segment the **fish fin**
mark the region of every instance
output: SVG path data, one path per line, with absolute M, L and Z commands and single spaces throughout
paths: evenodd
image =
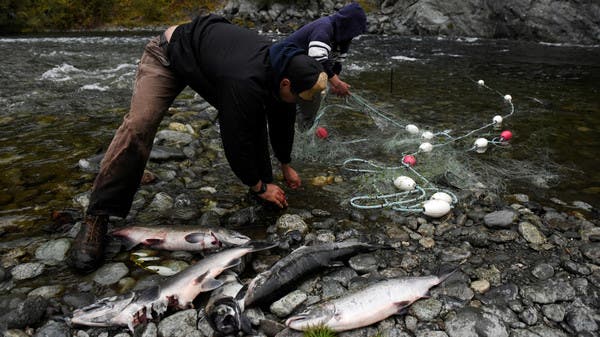
M 236 295 L 234 299 L 236 300 L 234 301 L 240 301 L 243 299 L 244 299 L 248 289 L 248 284 L 246 284 L 242 286 Z
M 204 233 L 198 232 L 194 232 L 196 233 L 191 233 L 186 235 L 184 238 L 186 242 L 191 243 L 199 243 L 203 241 L 206 236 Z
M 442 272 L 442 270 L 439 270 L 437 274 L 441 276 L 438 276 L 439 281 L 438 284 L 440 284 L 450 277 L 458 270 L 459 270 L 459 267 L 455 267 L 449 271 Z M 440 269 L 442 269 L 441 267 Z
M 149 238 L 149 239 L 144 240 L 143 244 L 149 246 L 154 246 L 160 244 L 164 242 L 164 240 L 160 239 L 153 238 Z
M 205 292 L 206 291 L 210 291 L 215 289 L 218 288 L 224 284 L 224 282 L 213 278 L 208 276 L 208 270 L 207 272 L 197 277 L 194 281 L 195 284 L 202 284 L 201 289 L 201 291 Z
M 242 263 L 242 262 L 241 258 L 234 258 L 236 259 L 232 259 L 228 264 L 223 267 L 224 269 L 228 269 L 236 266 Z
M 401 301 L 399 302 L 395 302 L 394 305 L 395 305 L 397 310 L 397 314 L 400 314 L 404 312 L 405 310 L 411 303 L 410 301 Z
M 204 292 L 209 291 L 211 291 L 220 287 L 223 285 L 223 282 L 217 279 L 211 278 L 205 278 L 204 280 L 203 278 L 201 290 Z

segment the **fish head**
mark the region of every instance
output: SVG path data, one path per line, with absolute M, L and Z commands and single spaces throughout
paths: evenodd
M 123 325 L 128 323 L 126 322 L 121 322 L 120 316 L 125 310 L 135 299 L 135 293 L 131 292 L 123 295 L 104 298 L 95 303 L 85 307 L 74 310 L 71 320 L 70 320 L 72 324 L 89 326 L 100 326 Z
M 224 335 L 228 335 L 235 334 L 240 331 L 244 331 L 247 334 L 251 332 L 251 328 L 250 323 L 247 318 L 242 313 L 242 311 L 237 301 L 229 296 L 215 301 L 214 305 L 209 308 L 206 313 L 208 321 L 212 328 L 216 331 Z
M 225 246 L 240 246 L 250 242 L 250 238 L 238 232 L 221 227 L 217 227 L 212 230 L 212 234 L 216 240 L 216 241 Z
M 293 316 L 287 319 L 285 323 L 289 327 L 295 330 L 303 331 L 310 328 L 314 327 L 325 326 L 335 317 L 336 311 L 334 305 L 318 305 L 310 308 L 303 312 Z

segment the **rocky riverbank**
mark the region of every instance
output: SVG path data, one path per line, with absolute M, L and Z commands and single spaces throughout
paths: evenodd
M 507 38 L 559 43 L 584 44 L 600 44 L 600 3 L 596 1 L 526 0 L 466 0 L 415 0 L 386 0 L 365 6 L 368 16 L 368 33 L 383 34 L 416 35 L 441 35 L 453 37 Z M 258 5 L 255 1 L 230 0 L 220 12 L 233 21 L 254 25 L 266 30 L 277 29 L 287 33 L 293 31 L 306 22 L 331 13 L 346 2 L 322 1 L 307 1 L 300 4 L 284 4 Z
M 335 191 L 350 190 L 350 176 L 333 168 L 328 173 L 302 172 L 307 200 L 311 194 L 328 195 L 331 200 L 341 200 L 342 207 L 307 203 L 308 207 L 277 210 L 263 206 L 251 200 L 230 172 L 219 144 L 218 128 L 213 122 L 217 112 L 200 98 L 191 96 L 178 100 L 161 126 L 142 187 L 136 197 L 132 211 L 126 219 L 112 219 L 112 226 L 185 224 L 226 226 L 240 231 L 254 239 L 280 242 L 278 247 L 256 255 L 236 271 L 244 283 L 301 245 L 348 240 L 358 240 L 382 245 L 386 248 L 353 256 L 341 267 L 327 269 L 299 281 L 295 290 L 268 306 L 247 308 L 246 312 L 257 336 L 301 336 L 283 325 L 285 318 L 309 305 L 338 296 L 385 278 L 432 275 L 445 268 L 458 268 L 456 273 L 444 283 L 432 289 L 430 298 L 417 301 L 404 314 L 391 317 L 371 326 L 342 333 L 343 337 L 368 337 L 376 335 L 400 337 L 416 336 L 485 337 L 509 336 L 526 337 L 598 336 L 600 320 L 600 223 L 597 212 L 582 202 L 570 206 L 554 200 L 555 207 L 543 206 L 522 195 L 497 196 L 491 193 L 472 194 L 458 191 L 460 202 L 447 217 L 436 219 L 393 211 L 368 212 L 351 209 Z M 81 212 L 88 203 L 88 194 L 74 197 L 74 209 L 56 211 L 53 227 L 47 235 L 29 236 L 0 242 L 0 332 L 9 337 L 38 336 L 133 336 L 126 328 L 96 328 L 71 326 L 68 319 L 74 309 L 93 303 L 98 298 L 145 288 L 158 282 L 162 277 L 145 269 L 116 241 L 111 241 L 104 266 L 90 275 L 73 274 L 65 265 L 65 256 L 79 227 Z M 207 298 L 200 296 L 198 308 L 171 312 L 159 319 L 137 327 L 135 336 L 213 336 L 214 332 L 202 314 L 202 302 Z M 201 255 L 184 252 L 161 252 L 153 263 L 177 271 L 201 259 Z M 312 178 L 328 174 L 336 176 L 328 187 L 310 185 Z M 98 158 L 80 160 L 79 167 L 92 173 L 97 169 Z M 292 205 L 302 197 L 290 196 Z

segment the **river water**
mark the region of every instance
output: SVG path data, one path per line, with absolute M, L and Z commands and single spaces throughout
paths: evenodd
M 597 168 L 600 143 L 600 47 L 564 45 L 499 40 L 386 37 L 365 36 L 355 41 L 342 77 L 352 85 L 353 91 L 375 107 L 390 114 L 403 123 L 411 122 L 426 130 L 452 130 L 451 135 L 461 135 L 490 122 L 493 116 L 506 114 L 510 108 L 501 96 L 512 95 L 515 111 L 503 127 L 512 130 L 514 137 L 509 146 L 495 147 L 480 155 L 468 150 L 476 136 L 449 146 L 445 153 L 451 155 L 459 165 L 452 169 L 435 162 L 435 156 L 421 161 L 440 172 L 450 171 L 459 179 L 462 173 L 478 176 L 479 188 L 497 188 L 500 180 L 503 193 L 525 193 L 538 202 L 555 206 L 550 200 L 555 197 L 569 204 L 575 201 L 583 201 L 596 207 L 600 206 L 600 173 Z M 0 37 L 0 48 L 5 51 L 0 72 L 0 229 L 8 224 L 44 225 L 52 210 L 73 207 L 72 197 L 89 189 L 93 176 L 78 169 L 78 161 L 101 152 L 107 145 L 128 107 L 137 61 L 150 34 L 129 35 Z M 365 118 L 337 113 L 322 119 L 330 131 L 332 141 L 368 138 L 384 143 L 381 138 L 402 139 L 402 129 L 381 131 Z M 359 156 L 385 164 L 396 165 L 405 151 L 388 145 L 387 150 L 363 153 L 360 142 L 353 145 L 355 152 L 347 155 Z M 340 167 L 341 155 L 310 164 L 311 170 L 325 171 Z M 486 130 L 483 136 L 491 139 L 501 130 Z M 423 175 L 434 179 L 432 170 L 423 165 Z M 488 90 L 474 83 L 481 79 L 493 90 Z M 306 204 L 320 205 L 320 200 L 313 200 Z M 447 154 L 443 165 L 450 164 Z

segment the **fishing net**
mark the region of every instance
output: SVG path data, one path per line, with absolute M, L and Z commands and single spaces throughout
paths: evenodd
M 503 115 L 498 115 L 482 126 L 468 130 L 423 131 L 408 121 L 398 117 L 400 113 L 371 103 L 366 99 L 353 93 L 342 103 L 330 103 L 325 99 L 312 125 L 306 132 L 296 132 L 294 156 L 305 161 L 328 162 L 340 165 L 352 185 L 352 190 L 348 196 L 351 205 L 358 208 L 391 208 L 399 211 L 424 212 L 429 215 L 425 203 L 440 192 L 444 192 L 451 207 L 458 201 L 453 191 L 462 190 L 490 190 L 498 193 L 505 189 L 507 181 L 523 180 L 537 182 L 541 187 L 548 186 L 558 179 L 556 168 L 550 161 L 544 161 L 545 166 L 496 154 L 495 148 L 510 148 L 511 131 L 501 131 L 502 121 L 513 116 L 515 109 L 511 97 L 487 86 L 481 80 L 476 82 L 477 87 L 489 90 L 503 98 L 507 112 Z M 413 180 L 415 186 L 406 188 L 395 181 L 399 176 L 406 176 Z

